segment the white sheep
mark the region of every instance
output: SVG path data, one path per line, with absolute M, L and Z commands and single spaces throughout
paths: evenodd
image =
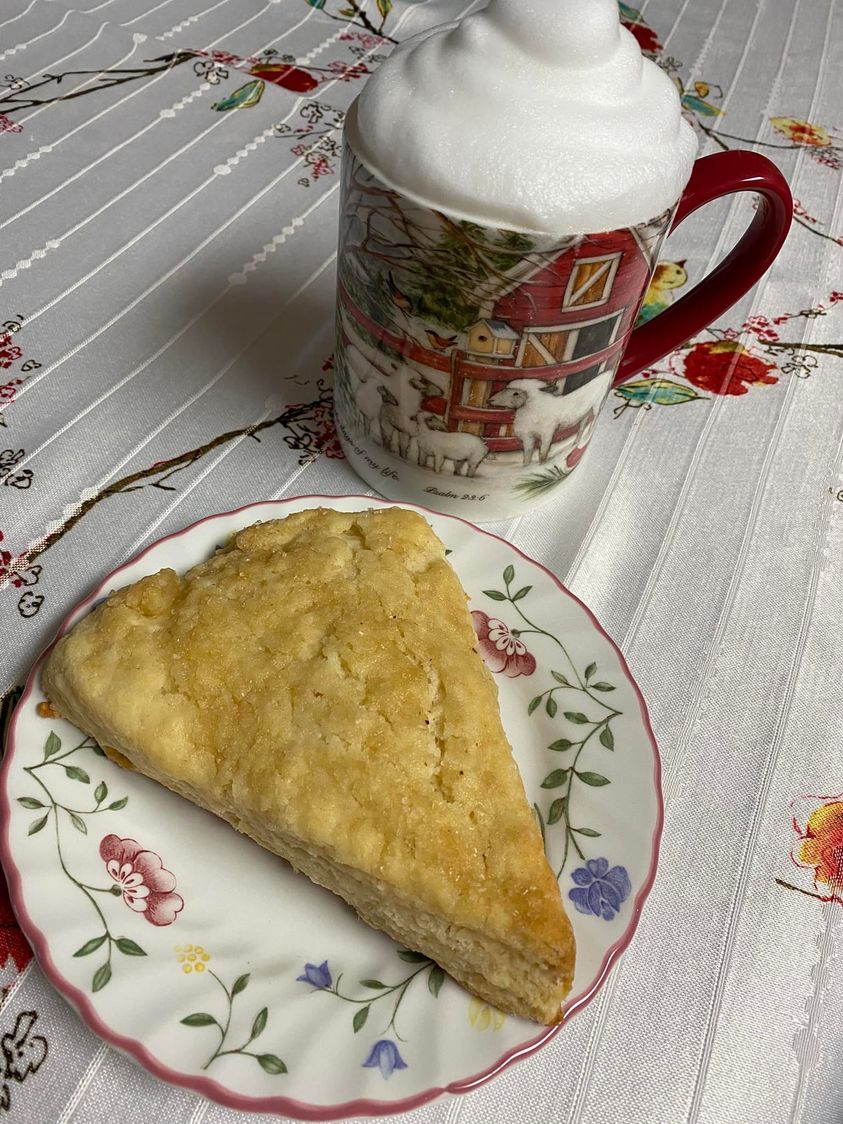
M 397 399 L 386 386 L 378 385 L 377 391 L 381 399 L 381 405 L 378 417 L 382 443 L 386 450 L 392 452 L 398 451 L 401 457 L 407 458 L 411 441 L 417 434 L 418 428 L 417 423 L 402 410 Z
M 537 379 L 517 379 L 510 382 L 506 387 L 489 398 L 487 405 L 515 410 L 513 432 L 522 443 L 524 465 L 531 464 L 534 446 L 538 446 L 539 462 L 544 463 L 548 458 L 555 432 L 560 428 L 566 429 L 578 424 L 577 444 L 590 415 L 597 412 L 612 380 L 612 372 L 605 372 L 565 396 L 558 381 L 547 382 Z
M 421 411 L 416 416 L 418 426 L 416 437 L 418 448 L 418 463 L 426 468 L 428 459 L 432 455 L 434 463 L 434 471 L 441 472 L 445 459 L 454 461 L 454 472 L 459 476 L 461 466 L 465 464 L 465 475 L 473 477 L 479 465 L 487 455 L 489 450 L 484 441 L 479 437 L 470 433 L 448 431 L 442 418 L 429 412 Z

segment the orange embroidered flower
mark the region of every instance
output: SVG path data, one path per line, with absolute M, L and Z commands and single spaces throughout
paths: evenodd
M 817 147 L 826 147 L 832 143 L 832 138 L 826 129 L 803 120 L 786 117 L 774 117 L 769 120 L 773 126 L 778 132 L 792 141 L 796 144 Z
M 800 837 L 799 843 L 793 848 L 792 856 L 797 865 L 814 869 L 814 885 L 827 891 L 821 895 L 827 901 L 835 900 L 843 902 L 843 796 L 825 798 L 823 803 L 809 814 L 803 827 L 794 815 L 793 825 Z

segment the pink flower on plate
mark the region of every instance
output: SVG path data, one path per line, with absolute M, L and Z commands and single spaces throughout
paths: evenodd
M 485 612 L 474 610 L 471 615 L 482 658 L 491 671 L 513 678 L 522 675 L 532 675 L 536 669 L 536 660 L 523 643 L 505 623 L 496 618 L 490 618 Z
M 120 889 L 124 901 L 134 911 L 142 914 L 152 925 L 161 926 L 172 924 L 185 904 L 182 897 L 174 892 L 176 884 L 175 876 L 163 867 L 160 856 L 144 848 L 134 840 L 110 834 L 101 840 L 99 852 L 106 865 L 107 872 Z

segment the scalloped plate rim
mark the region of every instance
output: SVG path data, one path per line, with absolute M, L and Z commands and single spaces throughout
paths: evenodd
M 12 908 L 50 984 L 73 1006 L 91 1030 L 105 1042 L 129 1056 L 149 1072 L 168 1083 L 191 1090 L 226 1107 L 244 1111 L 283 1114 L 304 1120 L 326 1121 L 366 1115 L 381 1116 L 411 1111 L 446 1093 L 463 1094 L 480 1087 L 509 1066 L 534 1054 L 551 1040 L 598 992 L 615 963 L 632 941 L 644 905 L 655 880 L 664 823 L 661 758 L 646 703 L 620 648 L 603 628 L 590 608 L 564 585 L 554 572 L 507 540 L 460 517 L 441 513 L 415 503 L 399 503 L 374 496 L 352 493 L 336 495 L 309 493 L 286 498 L 257 501 L 227 511 L 210 514 L 158 539 L 104 576 L 64 617 L 54 637 L 35 660 L 10 721 L 5 755 L 0 766 L 0 815 L 4 821 L 0 839 L 0 861 L 7 880 Z M 515 1047 L 507 1049 L 492 1065 L 471 1076 L 394 1100 L 357 1099 L 332 1105 L 312 1105 L 288 1096 L 252 1097 L 234 1091 L 212 1078 L 173 1070 L 154 1056 L 140 1040 L 117 1033 L 100 1017 L 87 995 L 66 979 L 52 957 L 47 936 L 31 918 L 23 900 L 22 875 L 14 859 L 10 842 L 11 812 L 8 782 L 14 755 L 18 714 L 34 688 L 41 665 L 76 615 L 90 606 L 114 578 L 165 542 L 187 535 L 199 525 L 239 515 L 256 507 L 281 507 L 304 500 L 322 500 L 329 504 L 350 500 L 379 506 L 398 506 L 462 523 L 476 533 L 490 537 L 547 574 L 560 592 L 583 609 L 592 626 L 610 645 L 638 703 L 643 730 L 652 749 L 656 813 L 649 870 L 633 900 L 629 922 L 622 936 L 607 949 L 597 974 L 585 991 L 566 1001 L 562 1021 Z

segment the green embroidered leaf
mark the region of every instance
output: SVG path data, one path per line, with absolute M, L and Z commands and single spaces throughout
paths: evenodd
M 615 687 L 608 683 L 602 681 L 597 683 L 591 684 L 591 688 L 598 691 L 605 692 L 614 691 Z
M 408 963 L 420 963 L 430 959 L 423 954 L 409 950 L 400 950 L 398 953 L 399 958 Z
M 587 724 L 589 720 L 586 715 L 580 712 L 565 712 L 564 717 L 571 722 L 575 724 Z
M 262 1033 L 266 1026 L 268 1019 L 268 1008 L 264 1007 L 258 1013 L 254 1020 L 252 1027 L 250 1041 L 254 1040 Z
M 572 828 L 571 830 L 577 834 L 592 838 L 600 838 L 602 833 L 589 828 Z
M 250 979 L 250 973 L 246 973 L 237 978 L 232 988 L 232 998 L 246 989 Z
M 600 743 L 609 750 L 614 750 L 614 740 L 613 733 L 608 725 L 604 727 L 599 738 Z
M 364 1026 L 369 1015 L 370 1007 L 367 1005 L 357 1010 L 353 1018 L 353 1030 L 355 1034 Z
M 392 0 L 377 0 L 377 7 L 383 21 L 387 18 L 392 9 L 393 5 Z
M 196 1012 L 180 1020 L 180 1024 L 190 1027 L 202 1027 L 212 1025 L 219 1025 L 213 1016 L 204 1012 Z
M 33 822 L 30 826 L 27 833 L 29 837 L 42 830 L 47 821 L 49 813 L 41 818 Z
M 549 750 L 557 752 L 563 752 L 572 748 L 575 743 L 574 743 L 568 739 L 563 738 L 555 741 L 548 746 Z
M 651 402 L 660 405 L 670 405 L 679 404 L 697 399 L 701 397 L 693 388 L 664 379 L 646 379 L 634 382 L 628 382 L 615 389 L 615 394 L 629 402 L 638 405 Z
M 111 978 L 111 967 L 109 962 L 106 962 L 95 972 L 92 983 L 92 991 L 97 992 L 107 985 Z
M 587 682 L 596 671 L 597 666 L 595 662 L 593 662 L 586 667 L 585 676 Z
M 445 974 L 442 968 L 435 964 L 428 976 L 427 984 L 430 992 L 434 997 L 438 997 L 440 991 L 445 978 Z
M 126 807 L 128 800 L 128 795 L 113 802 L 108 806 L 108 810 L 116 811 L 121 810 Z
M 567 779 L 570 769 L 566 768 L 563 769 L 557 769 L 551 772 L 541 783 L 541 787 L 545 789 L 550 789 L 560 787 Z
M 73 954 L 74 957 L 80 957 L 88 955 L 101 946 L 106 941 L 106 933 L 94 938 L 90 939 Z
M 87 827 L 83 819 L 74 813 L 69 813 L 71 822 L 76 829 L 81 833 L 87 835 Z
M 40 809 L 46 806 L 37 799 L 29 797 L 24 797 L 22 798 L 18 798 L 18 802 L 23 807 L 30 810 Z
M 533 586 L 524 586 L 514 594 L 512 599 L 514 603 L 515 602 L 520 600 L 528 594 L 531 590 Z
M 558 705 L 552 695 L 548 695 L 547 697 L 545 709 L 549 717 L 554 718 L 558 709 Z
M 100 804 L 106 798 L 108 791 L 106 784 L 104 782 L 100 782 L 95 790 L 94 796 L 97 804 Z
M 343 8 L 345 9 L 340 9 L 338 14 L 347 18 L 353 19 L 358 13 L 354 9 L 350 8 Z
M 120 952 L 129 956 L 146 956 L 145 952 L 136 942 L 129 938 L 125 937 L 120 937 L 116 939 L 115 943 Z
M 321 9 L 325 7 L 326 0 L 306 0 L 306 3 L 310 6 L 314 8 Z
M 503 572 L 503 577 L 504 583 L 508 586 L 514 579 L 515 573 L 514 566 L 510 564 L 505 569 Z
M 65 772 L 68 778 L 84 783 L 90 783 L 90 778 L 87 772 L 77 766 L 65 766 Z
M 542 696 L 540 695 L 533 698 L 529 704 L 527 710 L 528 716 L 532 714 L 537 708 L 540 704 L 542 700 Z
M 564 816 L 566 804 L 566 798 L 562 797 L 553 801 L 550 807 L 547 819 L 547 823 L 550 825 L 558 823 Z
M 46 760 L 60 751 L 61 747 L 61 740 L 55 733 L 51 731 L 46 740 L 44 750 L 44 760 Z
M 600 787 L 610 783 L 609 779 L 599 773 L 588 771 L 576 773 L 577 777 L 584 783 L 593 787 Z
M 491 599 L 500 602 L 508 600 L 505 594 L 494 590 L 484 590 L 483 593 Z
M 563 686 L 571 686 L 570 682 L 564 675 L 556 671 L 551 671 L 552 676 L 557 682 Z
M 272 1075 L 279 1075 L 287 1072 L 287 1067 L 281 1059 L 272 1054 L 263 1054 L 257 1056 L 257 1060 L 264 1071 Z
M 360 981 L 361 985 L 369 989 L 382 990 L 386 988 L 386 985 L 380 981 L 373 979 L 364 979 Z

